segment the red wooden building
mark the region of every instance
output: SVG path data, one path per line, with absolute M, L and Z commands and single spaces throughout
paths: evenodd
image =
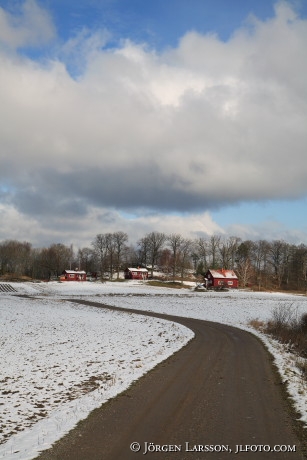
M 148 279 L 148 270 L 144 268 L 126 268 L 124 273 L 125 277 L 125 279 L 129 279 L 146 280 Z
M 64 270 L 60 278 L 61 281 L 86 281 L 86 272 L 81 270 Z
M 205 283 L 207 288 L 238 288 L 238 278 L 234 271 L 232 270 L 219 269 L 217 270 L 209 269 L 206 273 L 204 277 L 205 279 Z

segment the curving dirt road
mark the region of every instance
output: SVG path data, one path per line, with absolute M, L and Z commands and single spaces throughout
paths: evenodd
M 294 424 L 284 393 L 283 387 L 273 369 L 270 356 L 256 337 L 244 331 L 225 325 L 198 320 L 139 311 L 140 310 L 114 309 L 169 319 L 187 326 L 195 332 L 195 338 L 188 345 L 144 376 L 125 392 L 95 411 L 49 450 L 37 457 L 41 460 L 129 460 L 143 458 L 164 460 L 173 459 L 183 460 L 218 459 L 256 460 L 261 459 L 294 460 L 306 458 L 306 451 L 293 428 Z M 102 308 L 114 308 L 93 302 L 73 299 L 73 302 Z

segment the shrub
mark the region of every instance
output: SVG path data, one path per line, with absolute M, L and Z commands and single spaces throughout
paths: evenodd
M 306 359 L 298 358 L 296 361 L 296 365 L 297 367 L 300 371 L 303 379 L 306 380 L 307 380 L 307 361 Z
M 272 318 L 266 325 L 264 332 L 271 335 L 281 343 L 289 345 L 289 350 L 294 352 L 303 357 L 307 357 L 307 314 L 304 314 L 300 317 L 298 313 L 298 309 L 293 307 L 293 304 L 289 304 L 285 305 L 279 305 L 272 310 Z

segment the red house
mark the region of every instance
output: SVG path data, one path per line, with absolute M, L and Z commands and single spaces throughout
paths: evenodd
M 86 281 L 86 273 L 85 271 L 75 270 L 64 270 L 60 278 L 61 281 Z
M 218 269 L 218 270 L 209 269 L 204 276 L 205 278 L 205 283 L 207 288 L 221 288 L 225 287 L 230 288 L 238 288 L 238 280 L 237 276 L 233 270 Z
M 146 280 L 148 279 L 148 270 L 144 268 L 126 268 L 124 273 L 125 277 L 125 279 L 129 279 Z

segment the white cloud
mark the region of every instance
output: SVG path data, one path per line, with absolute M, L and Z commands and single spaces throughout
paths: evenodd
M 147 233 L 154 231 L 163 232 L 167 234 L 179 233 L 185 237 L 193 239 L 201 236 L 224 233 L 223 229 L 214 221 L 208 212 L 189 215 L 165 215 L 160 213 L 129 216 L 107 208 L 89 207 L 86 215 L 83 219 L 76 216 L 58 215 L 54 214 L 43 220 L 40 216 L 30 217 L 11 206 L 0 204 L 0 219 L 2 223 L 0 230 L 0 241 L 7 239 L 13 239 L 30 242 L 36 247 L 40 245 L 48 245 L 54 242 L 59 242 L 69 245 L 73 243 L 76 247 L 90 246 L 96 234 L 123 230 L 129 234 L 129 244 L 135 244 Z
M 85 29 L 65 44 L 59 54 L 67 63 L 84 72 L 76 79 L 71 76 L 60 58 L 42 64 L 0 49 L 0 117 L 0 180 L 11 190 L 5 201 L 25 215 L 34 216 L 51 201 L 49 215 L 61 215 L 71 206 L 76 219 L 93 208 L 123 209 L 146 208 L 164 215 L 166 211 L 202 212 L 208 208 L 241 201 L 299 197 L 307 194 L 307 165 L 305 160 L 307 140 L 307 91 L 306 72 L 307 21 L 299 19 L 287 3 L 277 3 L 275 17 L 264 22 L 253 17 L 225 43 L 215 36 L 187 33 L 176 48 L 159 53 L 127 41 L 119 49 L 104 48 L 107 38 L 106 31 L 91 33 Z M 17 18 L 0 8 L 0 39 L 14 48 L 53 38 L 55 29 L 48 13 L 32 0 L 28 0 Z M 174 218 L 159 220 L 171 226 Z M 81 61 L 76 61 L 78 49 Z
M 232 224 L 226 227 L 224 230 L 227 235 L 235 235 L 239 237 L 243 240 L 251 240 L 255 241 L 260 240 L 272 241 L 279 240 L 285 241 L 291 244 L 306 244 L 307 236 L 307 227 L 300 229 L 291 227 L 291 225 L 288 227 L 279 221 L 275 220 L 268 221 L 263 221 L 253 225 Z
M 0 7 L 0 41 L 13 48 L 18 48 L 27 46 L 40 45 L 54 38 L 56 33 L 51 17 L 45 9 L 41 8 L 35 0 L 26 0 L 21 6 L 20 11 L 12 13 L 6 11 Z

